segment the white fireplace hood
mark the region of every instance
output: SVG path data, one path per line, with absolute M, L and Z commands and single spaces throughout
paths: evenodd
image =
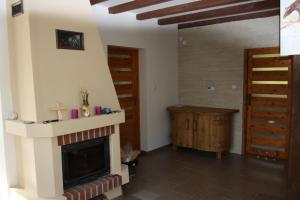
M 103 50 L 103 46 L 89 0 L 23 0 L 24 14 L 19 15 L 10 19 L 11 34 L 12 75 L 13 95 L 14 109 L 18 114 L 20 120 L 41 123 L 48 120 L 53 120 L 57 118 L 56 113 L 48 110 L 58 102 L 68 108 L 63 114 L 65 119 L 70 119 L 70 109 L 79 109 L 82 103 L 80 92 L 81 89 L 86 89 L 89 93 L 89 101 L 92 114 L 95 106 L 109 107 L 113 110 L 120 110 L 120 107 L 107 62 L 106 56 Z M 56 30 L 62 30 L 83 33 L 83 38 L 84 46 L 83 50 L 58 49 Z

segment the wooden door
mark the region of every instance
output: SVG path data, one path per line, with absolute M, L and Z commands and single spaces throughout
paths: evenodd
M 290 126 L 291 103 L 292 57 L 280 57 L 279 52 L 279 48 L 264 48 L 262 49 L 254 49 L 246 50 L 245 81 L 245 104 L 246 124 L 245 128 L 246 134 L 245 138 L 246 142 L 245 148 L 246 153 L 269 157 L 287 159 L 288 157 Z
M 122 47 L 108 46 L 108 62 L 112 77 L 118 97 L 121 107 L 121 108 L 125 110 L 126 116 L 126 122 L 120 125 L 120 131 L 121 145 L 122 147 L 130 143 L 136 150 L 140 149 L 140 127 L 139 104 L 139 56 L 138 49 L 128 48 Z
M 300 82 L 300 56 L 294 56 L 293 61 L 293 68 L 294 66 L 293 75 L 293 89 L 292 112 L 292 118 L 291 139 L 289 164 L 288 189 L 288 199 L 291 200 L 299 200 L 300 198 L 300 94 L 299 90 Z
M 193 129 L 193 122 L 194 116 L 192 112 L 181 112 L 179 113 L 175 113 L 174 120 L 175 118 L 175 124 L 174 122 L 175 128 L 175 137 L 174 135 L 175 145 L 177 146 L 191 148 L 193 148 L 193 139 L 194 141 L 193 134 L 194 130 Z

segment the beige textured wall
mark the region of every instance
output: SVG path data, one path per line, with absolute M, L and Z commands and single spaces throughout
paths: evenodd
M 11 62 L 12 90 L 13 96 L 14 108 L 20 115 L 24 119 L 28 120 L 37 121 L 36 110 L 36 95 L 34 90 L 33 67 L 32 62 L 30 30 L 29 21 L 29 12 L 25 12 L 24 14 L 14 18 L 10 14 L 9 20 L 10 42 L 11 58 Z M 24 10 L 28 10 L 29 7 L 26 3 L 24 6 Z
M 208 106 L 240 109 L 240 111 L 234 118 L 232 144 L 231 152 L 237 153 L 241 153 L 242 141 L 242 117 L 243 95 L 243 87 L 244 49 L 251 48 L 279 46 L 279 17 L 271 17 L 269 18 L 242 21 L 181 30 L 180 29 L 179 34 L 188 44 L 184 45 L 180 41 L 179 56 L 179 100 L 181 104 L 188 104 L 202 106 Z M 208 91 L 206 87 L 212 83 L 216 86 L 216 91 Z M 231 88 L 236 85 L 236 89 Z

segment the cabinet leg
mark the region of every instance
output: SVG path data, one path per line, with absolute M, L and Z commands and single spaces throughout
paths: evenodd
M 222 158 L 222 152 L 217 152 L 216 154 L 218 155 L 216 155 L 218 160 L 221 160 Z
M 178 150 L 177 146 L 173 144 L 172 147 L 173 150 L 176 151 Z

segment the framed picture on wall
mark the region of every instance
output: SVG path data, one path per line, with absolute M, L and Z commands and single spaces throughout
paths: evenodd
M 300 54 L 300 0 L 281 0 L 280 17 L 280 35 L 281 40 L 280 44 L 281 50 L 281 55 L 285 56 L 286 55 L 295 55 Z
M 12 7 L 12 16 L 15 17 L 20 16 L 18 15 L 24 14 L 23 1 L 24 0 L 19 0 L 21 1 L 16 1 L 18 2 L 13 3 L 11 7 Z
M 82 32 L 78 32 L 62 30 L 57 29 L 56 31 L 56 35 L 57 49 L 61 49 L 78 50 L 84 50 L 84 35 Z

